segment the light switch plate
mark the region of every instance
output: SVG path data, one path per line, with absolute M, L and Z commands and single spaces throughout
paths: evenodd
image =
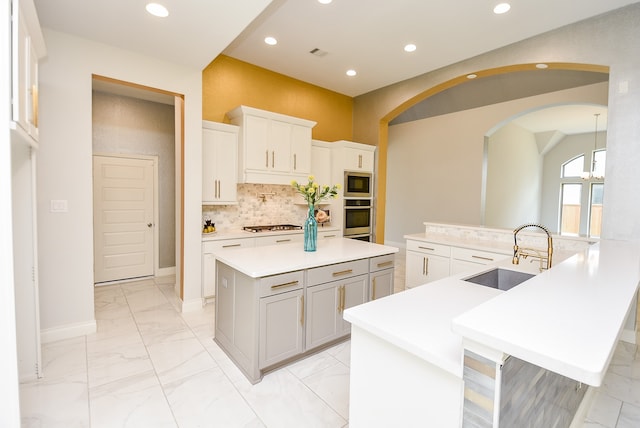
M 68 201 L 66 200 L 51 200 L 50 208 L 50 212 L 59 212 L 57 213 L 64 212 L 68 212 Z

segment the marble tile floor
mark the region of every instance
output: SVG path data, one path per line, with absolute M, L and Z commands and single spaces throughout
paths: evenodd
M 258 385 L 251 385 L 213 340 L 214 305 L 210 304 L 196 312 L 182 313 L 177 311 L 178 301 L 173 292 L 174 277 L 164 277 L 96 288 L 95 311 L 98 329 L 96 334 L 45 344 L 42 349 L 44 378 L 21 384 L 22 427 L 109 427 L 221 427 L 268 427 L 348 427 L 350 345 L 348 341 L 269 374 Z M 604 384 L 596 394 L 582 428 L 624 428 L 640 426 L 640 355 L 635 345 L 621 344 L 618 348 Z
M 213 340 L 214 305 L 210 304 L 195 312 L 179 313 L 173 290 L 174 277 L 167 277 L 99 287 L 95 291 L 95 311 L 97 323 L 97 333 L 76 338 L 45 344 L 42 351 L 44 376 L 41 380 L 20 384 L 22 427 L 90 427 L 95 428 L 136 427 L 248 427 L 348 427 L 348 406 L 350 346 L 348 341 L 265 376 L 261 383 L 252 386 Z

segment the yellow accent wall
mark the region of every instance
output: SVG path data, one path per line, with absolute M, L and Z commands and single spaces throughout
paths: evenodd
M 348 96 L 319 87 L 221 54 L 203 70 L 203 120 L 230 123 L 225 113 L 240 105 L 243 105 L 318 122 L 312 132 L 312 138 L 326 141 L 353 140 L 353 98 Z

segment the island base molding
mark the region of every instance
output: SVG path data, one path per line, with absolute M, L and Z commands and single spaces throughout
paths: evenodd
M 307 351 L 263 369 L 258 369 L 254 367 L 247 366 L 243 358 L 236 358 L 237 354 L 233 350 L 232 344 L 227 341 L 213 338 L 214 342 L 218 344 L 222 350 L 233 362 L 251 384 L 255 385 L 262 381 L 262 378 L 266 375 L 290 364 L 308 357 L 322 352 L 332 347 L 350 340 L 350 334 Z
M 571 427 L 576 416 L 581 414 L 581 408 L 588 386 L 515 357 L 507 355 L 500 359 L 490 359 L 465 348 L 463 373 L 464 391 L 462 427 L 486 428 L 519 426 L 525 421 L 531 427 Z

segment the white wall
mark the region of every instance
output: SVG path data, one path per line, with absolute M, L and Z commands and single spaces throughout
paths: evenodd
M 590 103 L 607 105 L 608 83 L 596 84 L 535 96 L 391 126 L 389 132 L 385 232 L 385 242 L 403 243 L 403 234 L 417 233 L 424 230 L 423 221 L 481 225 L 481 188 L 484 139 L 501 126 L 507 123 L 514 117 L 544 106 L 568 103 Z
M 540 219 L 541 193 L 543 158 L 538 152 L 535 135 L 529 131 L 512 123 L 508 123 L 489 137 L 487 152 L 487 175 L 484 225 L 488 227 L 505 228 L 511 229 L 526 223 L 538 223 Z
M 57 32 L 45 30 L 48 55 L 40 65 L 40 150 L 38 158 L 38 212 L 41 320 L 44 341 L 78 334 L 94 328 L 93 285 L 92 188 L 92 113 L 92 73 L 185 95 L 185 177 L 184 296 L 185 303 L 200 299 L 200 234 L 201 160 L 201 117 L 202 108 L 201 71 L 163 62 L 127 51 Z M 50 201 L 56 199 L 68 200 L 68 213 L 53 213 L 49 211 Z

